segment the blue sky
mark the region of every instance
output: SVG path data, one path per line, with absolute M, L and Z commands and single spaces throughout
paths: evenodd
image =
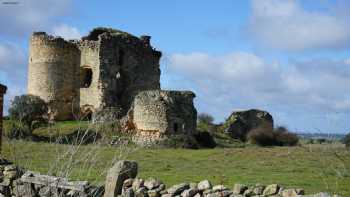
M 162 0 L 142 1 L 132 0 L 128 1 L 114 0 L 107 1 L 59 0 L 16 0 L 17 4 L 4 4 L 5 0 L 0 0 L 0 82 L 7 85 L 9 89 L 5 102 L 6 110 L 13 96 L 26 93 L 28 41 L 32 31 L 44 31 L 66 38 L 78 38 L 88 33 L 95 26 L 107 26 L 129 32 L 137 36 L 147 34 L 152 36 L 152 45 L 163 52 L 161 63 L 161 83 L 163 89 L 189 89 L 196 93 L 195 103 L 198 111 L 212 114 L 217 122 L 221 122 L 234 110 L 257 108 L 271 112 L 277 125 L 283 125 L 294 131 L 305 132 L 345 133 L 350 131 L 350 24 L 349 3 L 345 0 L 232 0 L 211 1 L 189 0 L 166 1 Z

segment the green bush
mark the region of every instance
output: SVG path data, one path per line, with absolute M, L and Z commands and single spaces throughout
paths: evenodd
M 276 145 L 274 131 L 270 129 L 270 127 L 263 125 L 250 131 L 247 136 L 247 140 L 249 143 L 256 144 L 260 146 L 269 146 Z
M 191 136 L 181 135 L 172 135 L 168 137 L 158 142 L 157 142 L 150 146 L 150 147 L 157 148 L 181 148 L 194 149 L 198 149 L 198 144 L 195 138 Z
M 344 140 L 342 140 L 345 145 L 345 146 L 350 148 L 350 133 L 346 135 L 343 139 Z
M 17 120 L 26 125 L 29 129 L 29 132 L 33 130 L 35 125 L 39 125 L 41 122 L 45 122 L 45 115 L 46 117 L 48 111 L 48 107 L 46 103 L 40 97 L 32 95 L 22 95 L 20 96 L 16 96 L 12 102 L 10 107 L 9 110 L 9 115 L 10 119 Z
M 248 142 L 259 145 L 260 146 L 293 146 L 297 145 L 299 141 L 299 137 L 295 134 L 290 132 L 285 128 L 283 127 L 279 127 L 273 130 L 268 126 L 264 125 L 250 131 L 247 136 Z
M 4 121 L 4 136 L 10 139 L 26 139 L 30 137 L 31 136 L 31 132 L 27 125 L 26 125 L 19 121 L 15 120 L 8 120 Z
M 200 113 L 197 117 L 197 122 L 200 123 L 204 123 L 208 125 L 213 124 L 214 119 L 213 116 L 210 115 L 205 113 Z
M 283 127 L 279 127 L 274 131 L 275 139 L 276 143 L 280 146 L 293 146 L 297 145 L 299 141 L 299 137 L 295 134 L 290 132 L 285 128 Z
M 214 139 L 214 138 L 209 132 L 205 131 L 199 131 L 195 136 L 195 138 L 198 143 L 200 147 L 207 148 L 215 148 L 217 144 Z

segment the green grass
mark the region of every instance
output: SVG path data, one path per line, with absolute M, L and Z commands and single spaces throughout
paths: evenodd
M 126 148 L 102 147 L 95 145 L 80 146 L 74 159 L 74 164 L 70 175 L 72 179 L 88 180 L 95 183 L 103 183 L 106 170 L 111 167 L 113 158 L 118 157 L 135 160 L 139 163 L 139 176 L 144 178 L 151 177 L 157 177 L 169 185 L 184 182 L 197 182 L 203 179 L 209 179 L 215 184 L 224 184 L 231 187 L 236 183 L 252 184 L 259 183 L 265 184 L 278 183 L 287 187 L 300 187 L 305 189 L 307 193 L 313 193 L 323 191 L 340 194 L 344 196 L 350 196 L 350 151 L 338 145 L 313 145 L 302 147 L 284 147 L 262 148 L 255 147 L 235 148 L 225 148 L 194 150 L 174 149 L 146 149 L 130 147 Z M 52 144 L 17 141 L 5 141 L 3 145 L 3 155 L 10 160 L 31 170 L 48 173 L 50 168 L 56 168 L 50 173 L 56 175 L 61 166 L 64 170 L 68 168 L 65 164 L 70 155 L 63 156 L 71 146 Z M 58 157 L 66 158 L 56 163 Z
M 39 136 L 49 137 L 58 136 L 62 136 L 70 134 L 79 129 L 80 130 L 85 130 L 87 129 L 89 125 L 88 122 L 84 121 L 59 121 L 61 122 L 56 122 L 55 124 L 48 127 L 40 127 L 34 130 L 33 133 Z

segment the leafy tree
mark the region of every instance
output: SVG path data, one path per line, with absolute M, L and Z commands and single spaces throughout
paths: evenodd
M 33 129 L 33 125 L 34 123 L 39 121 L 39 122 L 44 120 L 44 116 L 46 115 L 48 111 L 48 107 L 45 101 L 40 98 L 40 97 L 32 95 L 22 95 L 20 96 L 16 96 L 12 102 L 9 111 L 9 115 L 11 119 L 17 120 L 24 124 L 31 130 Z
M 206 113 L 200 113 L 197 118 L 198 123 L 203 123 L 208 124 L 208 125 L 213 123 L 214 119 L 213 116 L 210 115 Z

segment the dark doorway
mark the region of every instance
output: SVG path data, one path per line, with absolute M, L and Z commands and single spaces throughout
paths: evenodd
M 91 83 L 92 83 L 92 79 L 93 75 L 92 69 L 88 68 L 81 68 L 80 71 L 80 83 L 81 81 L 80 87 L 82 88 L 86 88 L 90 87 Z
M 179 127 L 178 123 L 174 123 L 173 126 L 174 132 L 177 133 L 179 128 Z
M 118 64 L 119 66 L 123 66 L 124 62 L 124 60 L 125 56 L 124 58 L 125 54 L 124 51 L 120 49 L 119 52 Z

